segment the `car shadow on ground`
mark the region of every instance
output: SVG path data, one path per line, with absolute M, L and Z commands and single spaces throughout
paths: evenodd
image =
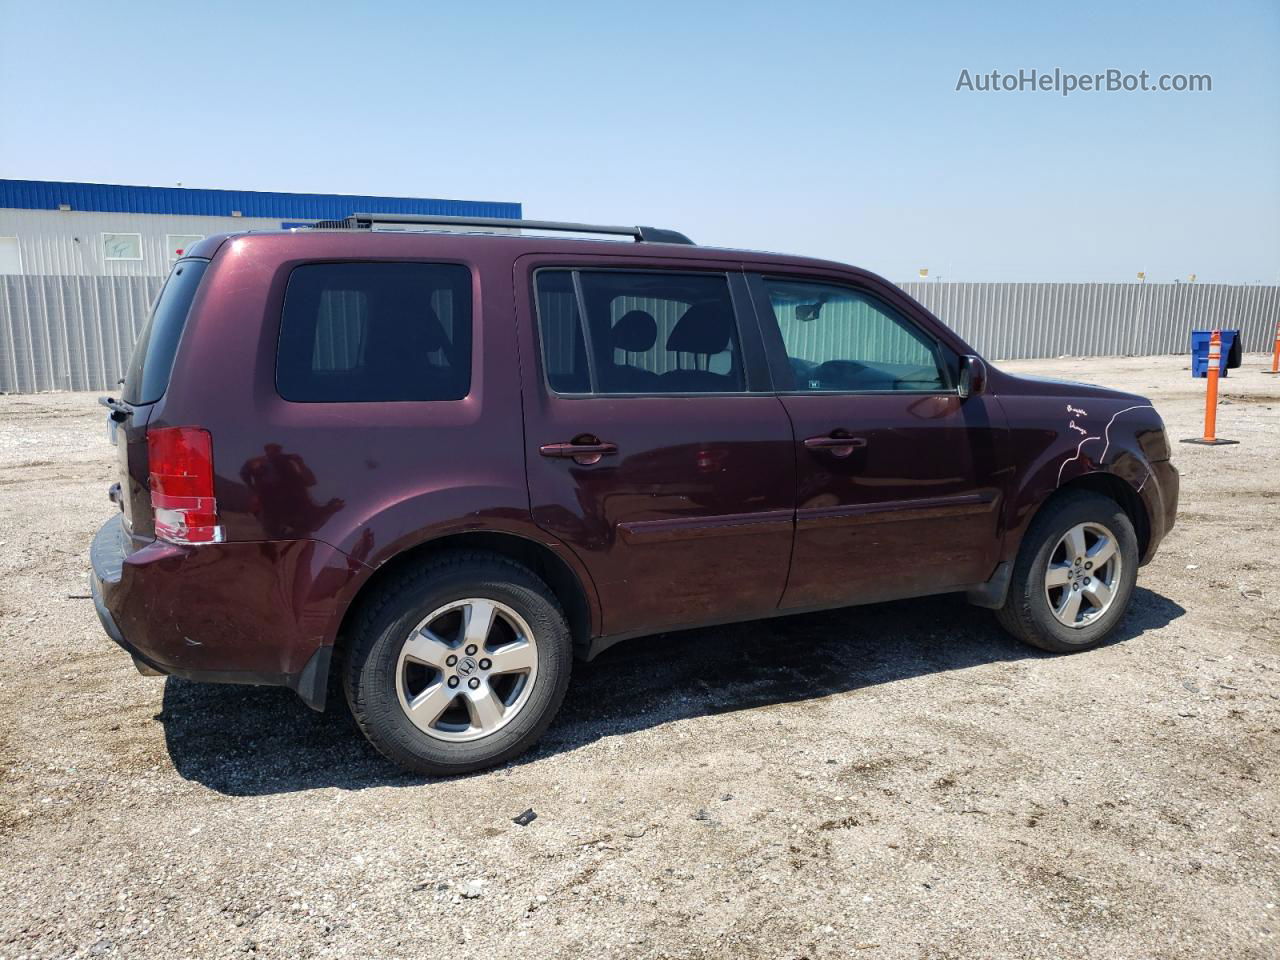
M 998 628 L 992 615 L 952 595 L 810 614 L 634 639 L 611 648 L 591 663 L 578 663 L 561 712 L 540 744 L 513 763 L 529 763 L 594 742 L 685 718 L 818 698 L 919 676 L 984 664 L 1052 656 L 1015 642 Z M 263 795 L 327 787 L 348 789 L 426 783 L 426 778 L 401 773 L 374 752 L 357 730 L 335 686 L 331 688 L 329 709 L 323 714 L 312 712 L 290 690 L 192 683 L 168 677 L 160 715 L 168 751 L 180 776 L 229 795 Z M 1109 643 L 1121 643 L 1163 626 L 1186 612 L 1179 604 L 1139 586 L 1127 616 Z

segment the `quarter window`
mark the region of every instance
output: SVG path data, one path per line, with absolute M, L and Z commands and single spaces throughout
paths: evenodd
M 537 273 L 537 307 L 543 358 L 548 384 L 557 393 L 584 394 L 591 392 L 591 382 L 573 272 L 564 270 L 548 270 Z
M 461 399 L 470 391 L 472 312 L 470 270 L 460 265 L 412 263 L 324 263 L 299 266 L 290 274 L 282 318 L 276 372 L 277 390 L 286 400 L 310 402 L 434 401 Z
M 177 351 L 196 293 L 209 262 L 202 259 L 194 259 L 175 266 L 160 293 L 135 345 L 123 386 L 122 398 L 130 404 L 147 404 L 159 400 L 167 389 Z
M 743 392 L 744 378 L 734 308 L 725 276 L 588 270 L 576 271 L 547 269 L 536 274 L 537 306 L 544 364 L 549 387 L 560 393 L 637 394 L 673 394 Z
M 764 278 L 764 283 L 792 377 L 791 390 L 801 392 L 878 392 L 891 391 L 940 392 L 949 389 L 949 380 L 938 344 L 889 305 L 868 294 L 848 288 L 825 284 Z

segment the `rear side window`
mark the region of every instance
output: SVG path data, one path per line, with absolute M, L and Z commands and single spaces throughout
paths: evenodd
M 276 374 L 277 390 L 287 400 L 305 402 L 439 401 L 465 398 L 470 388 L 472 328 L 471 274 L 467 267 L 451 264 L 397 263 L 315 263 L 294 268 L 288 283 L 281 325 Z
M 159 295 L 136 343 L 123 386 L 122 398 L 130 404 L 145 404 L 159 401 L 167 388 L 179 342 L 197 289 L 208 265 L 208 260 L 194 259 L 182 261 L 175 266 Z
M 589 270 L 575 271 L 551 269 L 538 271 L 535 280 L 544 365 L 550 388 L 561 393 L 632 394 L 675 394 L 742 392 L 745 386 L 737 327 L 728 282 L 724 276 Z

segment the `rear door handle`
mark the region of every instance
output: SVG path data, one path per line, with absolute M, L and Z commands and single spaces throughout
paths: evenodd
M 545 444 L 540 447 L 539 451 L 542 456 L 552 458 L 570 458 L 580 465 L 592 465 L 598 463 L 604 456 L 616 454 L 618 449 L 615 443 L 596 440 L 588 442 L 565 442 Z
M 859 437 L 821 436 L 809 438 L 803 441 L 806 448 L 810 450 L 826 452 L 835 457 L 842 458 L 850 456 L 855 449 L 861 449 L 866 447 L 868 443 L 867 438 Z

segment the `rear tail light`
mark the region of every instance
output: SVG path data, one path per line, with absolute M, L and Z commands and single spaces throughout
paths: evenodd
M 191 544 L 222 542 L 223 530 L 218 524 L 212 465 L 211 438 L 208 431 L 198 427 L 173 427 L 148 430 L 147 436 L 150 476 L 150 489 L 157 537 L 174 543 Z

